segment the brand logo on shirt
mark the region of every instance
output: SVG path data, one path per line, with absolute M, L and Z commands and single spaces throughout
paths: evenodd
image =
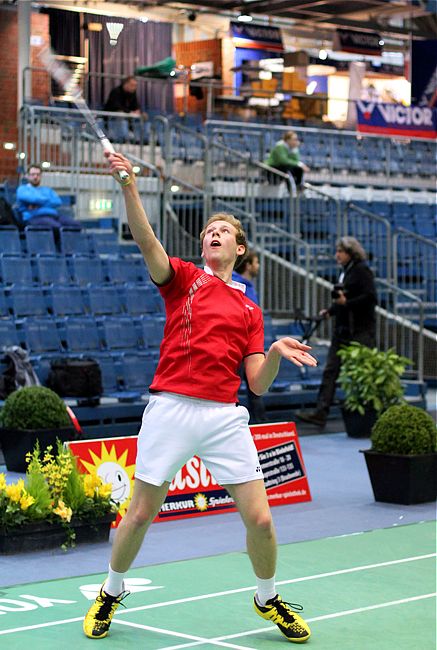
M 250 310 L 254 310 L 254 307 L 251 306 L 247 304 L 244 305 Z

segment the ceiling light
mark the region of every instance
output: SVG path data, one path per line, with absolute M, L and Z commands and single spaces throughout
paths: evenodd
M 320 49 L 319 54 L 319 58 L 322 60 L 326 60 L 328 57 L 328 52 L 324 49 Z
M 132 170 L 134 174 L 139 174 L 141 170 L 140 166 L 136 165 L 134 166 L 133 166 Z
M 173 185 L 170 187 L 170 191 L 174 193 L 179 191 L 180 189 L 181 188 L 177 185 Z
M 11 142 L 6 142 L 3 144 L 3 148 L 6 150 L 13 150 L 16 148 L 16 144 Z
M 253 20 L 252 16 L 251 16 L 247 14 L 240 14 L 242 15 L 238 16 L 237 20 L 241 22 L 250 22 Z
M 44 169 L 49 169 L 51 165 L 52 164 L 48 161 L 44 161 L 41 163 L 41 167 Z

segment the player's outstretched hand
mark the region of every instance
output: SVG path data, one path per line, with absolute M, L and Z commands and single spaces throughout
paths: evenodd
M 317 366 L 317 360 L 307 352 L 311 350 L 311 346 L 306 345 L 295 339 L 288 337 L 284 337 L 274 342 L 272 346 L 281 356 L 290 361 L 296 365 L 301 367 L 305 365 L 310 366 Z
M 130 184 L 135 178 L 132 166 L 129 160 L 120 153 L 113 153 L 106 151 L 103 153 L 108 160 L 110 166 L 110 170 L 116 181 L 120 183 L 122 186 Z M 119 172 L 124 170 L 128 175 L 128 179 L 121 179 Z

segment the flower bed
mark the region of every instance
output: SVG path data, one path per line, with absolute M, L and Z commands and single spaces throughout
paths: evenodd
M 28 464 L 26 478 L 8 485 L 4 474 L 0 474 L 0 553 L 14 552 L 14 547 L 1 541 L 1 537 L 20 538 L 25 530 L 32 536 L 32 532 L 43 530 L 45 535 L 53 540 L 50 546 L 62 545 L 63 547 L 74 546 L 80 528 L 80 541 L 87 541 L 83 534 L 85 529 L 90 530 L 103 520 L 107 528 L 106 540 L 109 534 L 109 523 L 115 518 L 117 506 L 111 499 L 112 485 L 103 483 L 97 474 L 80 474 L 75 458 L 69 449 L 64 449 L 62 443 L 58 440 L 56 453 L 51 446 L 47 448 L 42 456 L 38 444 L 26 459 Z M 32 549 L 26 544 L 17 542 L 16 551 Z M 35 544 L 36 548 L 49 547 Z M 92 534 L 90 541 L 96 541 Z

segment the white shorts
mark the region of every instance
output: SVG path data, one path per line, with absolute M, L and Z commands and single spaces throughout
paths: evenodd
M 256 448 L 248 425 L 249 414 L 245 406 L 192 398 L 172 393 L 161 392 L 151 396 L 144 412 L 138 442 L 135 477 L 145 482 L 158 486 L 162 485 L 165 481 L 171 482 L 178 470 L 194 455 L 198 455 L 218 483 L 222 485 L 242 483 L 263 478 Z

